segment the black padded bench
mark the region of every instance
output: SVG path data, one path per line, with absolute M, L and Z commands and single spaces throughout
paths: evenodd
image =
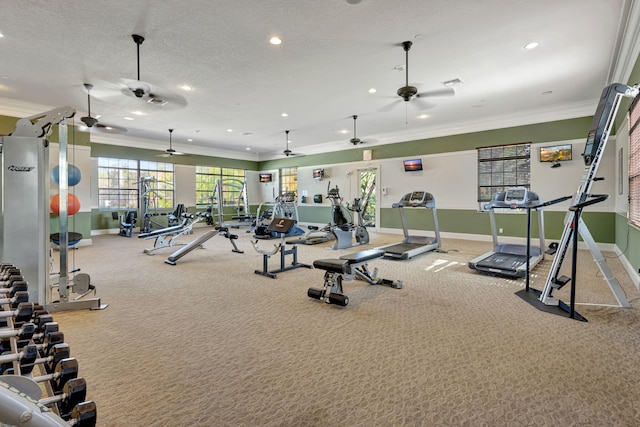
M 342 284 L 343 280 L 363 280 L 372 285 L 383 285 L 398 289 L 402 288 L 402 281 L 398 280 L 394 281 L 377 277 L 378 270 L 374 268 L 373 275 L 368 268 L 368 262 L 374 260 L 379 259 L 384 257 L 384 250 L 376 249 L 372 249 L 344 255 L 336 259 L 324 259 L 316 260 L 313 264 L 314 268 L 325 270 L 324 281 L 323 288 L 309 288 L 307 293 L 309 297 L 330 303 L 345 306 L 349 303 L 349 298 L 343 294 Z

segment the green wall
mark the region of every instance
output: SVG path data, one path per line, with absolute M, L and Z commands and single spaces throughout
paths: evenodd
M 68 230 L 82 234 L 84 239 L 91 239 L 91 234 L 93 222 L 93 212 L 79 212 L 74 215 L 68 217 Z M 51 212 L 50 217 L 50 232 L 51 234 L 59 232 L 59 217 Z
M 132 147 L 108 145 L 104 144 L 91 143 L 91 157 L 108 157 L 123 158 L 152 161 L 157 162 L 170 161 L 165 157 L 157 157 L 158 152 L 151 150 Z M 171 157 L 170 162 L 185 165 L 213 166 L 252 170 L 257 170 L 258 164 L 253 161 L 239 160 L 212 156 L 190 155 L 176 155 Z
M 432 138 L 371 147 L 373 159 L 380 159 L 404 157 L 470 150 L 476 149 L 477 147 L 528 142 L 533 143 L 585 138 L 591 124 L 592 117 L 586 117 L 520 126 L 477 132 Z M 358 148 L 335 152 L 259 162 L 259 170 L 277 169 L 283 167 L 323 165 L 362 161 L 364 148 Z
M 640 230 L 634 227 L 629 225 L 626 215 L 616 214 L 615 219 L 616 224 L 615 235 L 616 245 L 626 258 L 635 271 L 640 273 Z

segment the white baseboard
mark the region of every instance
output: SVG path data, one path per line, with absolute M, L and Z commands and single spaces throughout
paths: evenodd
M 629 275 L 636 288 L 640 291 L 640 276 L 633 266 L 629 262 L 625 255 L 621 252 L 619 248 L 616 246 L 614 251 L 619 258 L 620 261 Z

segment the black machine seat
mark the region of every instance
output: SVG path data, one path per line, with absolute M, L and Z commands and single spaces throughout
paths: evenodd
M 370 249 L 354 253 L 341 256 L 340 259 L 349 261 L 349 264 L 358 264 L 375 259 L 380 258 L 384 256 L 384 250 L 376 249 Z
M 341 273 L 346 273 L 349 265 L 348 261 L 340 259 L 321 259 L 319 260 L 315 260 L 313 263 L 314 268 L 325 270 L 330 272 Z
M 120 224 L 120 230 L 119 234 L 126 237 L 131 237 L 133 228 L 134 228 L 137 220 L 137 211 L 133 210 L 128 210 L 124 216 L 124 220 Z
M 375 249 L 372 249 L 344 255 L 336 259 L 325 259 L 315 260 L 313 264 L 315 268 L 337 273 L 348 273 L 351 267 L 356 267 L 371 260 L 382 258 L 385 252 L 383 250 Z
M 175 210 L 167 216 L 168 223 L 168 227 L 179 225 L 180 219 L 185 211 L 185 209 L 184 204 L 178 204 Z
M 307 295 L 311 298 L 342 306 L 346 306 L 349 302 L 349 298 L 343 294 L 342 282 L 355 279 L 362 280 L 367 282 L 372 285 L 385 285 L 397 289 L 402 288 L 402 281 L 385 279 L 377 277 L 377 269 L 374 269 L 374 273 L 370 272 L 367 265 L 368 261 L 383 258 L 386 252 L 381 249 L 371 249 L 350 254 L 344 255 L 336 259 L 322 259 L 314 261 L 313 266 L 319 269 L 325 270 L 324 281 L 323 288 L 308 288 Z

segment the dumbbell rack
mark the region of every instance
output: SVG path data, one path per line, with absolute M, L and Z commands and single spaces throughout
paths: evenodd
M 578 189 L 572 201 L 571 206 L 583 204 L 594 195 L 590 193 L 593 182 L 601 179 L 595 176 L 603 156 L 607 141 L 614 124 L 619 105 L 623 97 L 634 97 L 638 95 L 638 88 L 620 84 L 612 84 L 603 90 L 592 124 L 587 140 L 584 153 L 585 169 Z M 565 310 L 568 306 L 553 296 L 553 293 L 573 279 L 560 274 L 561 270 L 572 241 L 573 233 L 578 232 L 592 254 L 605 280 L 620 306 L 629 308 L 629 304 L 619 283 L 606 263 L 605 259 L 583 220 L 577 215 L 575 210 L 570 210 L 565 217 L 565 225 L 557 251 L 543 289 L 540 294 L 539 301 L 546 306 L 555 306 Z
M 95 402 L 86 399 L 86 381 L 78 375 L 77 361 L 70 357 L 69 347 L 52 316 L 40 306 L 29 301 L 29 294 L 26 290 L 28 286 L 20 270 L 11 264 L 0 264 L 0 347 L 2 351 L 0 358 L 0 425 L 96 426 L 97 412 Z

